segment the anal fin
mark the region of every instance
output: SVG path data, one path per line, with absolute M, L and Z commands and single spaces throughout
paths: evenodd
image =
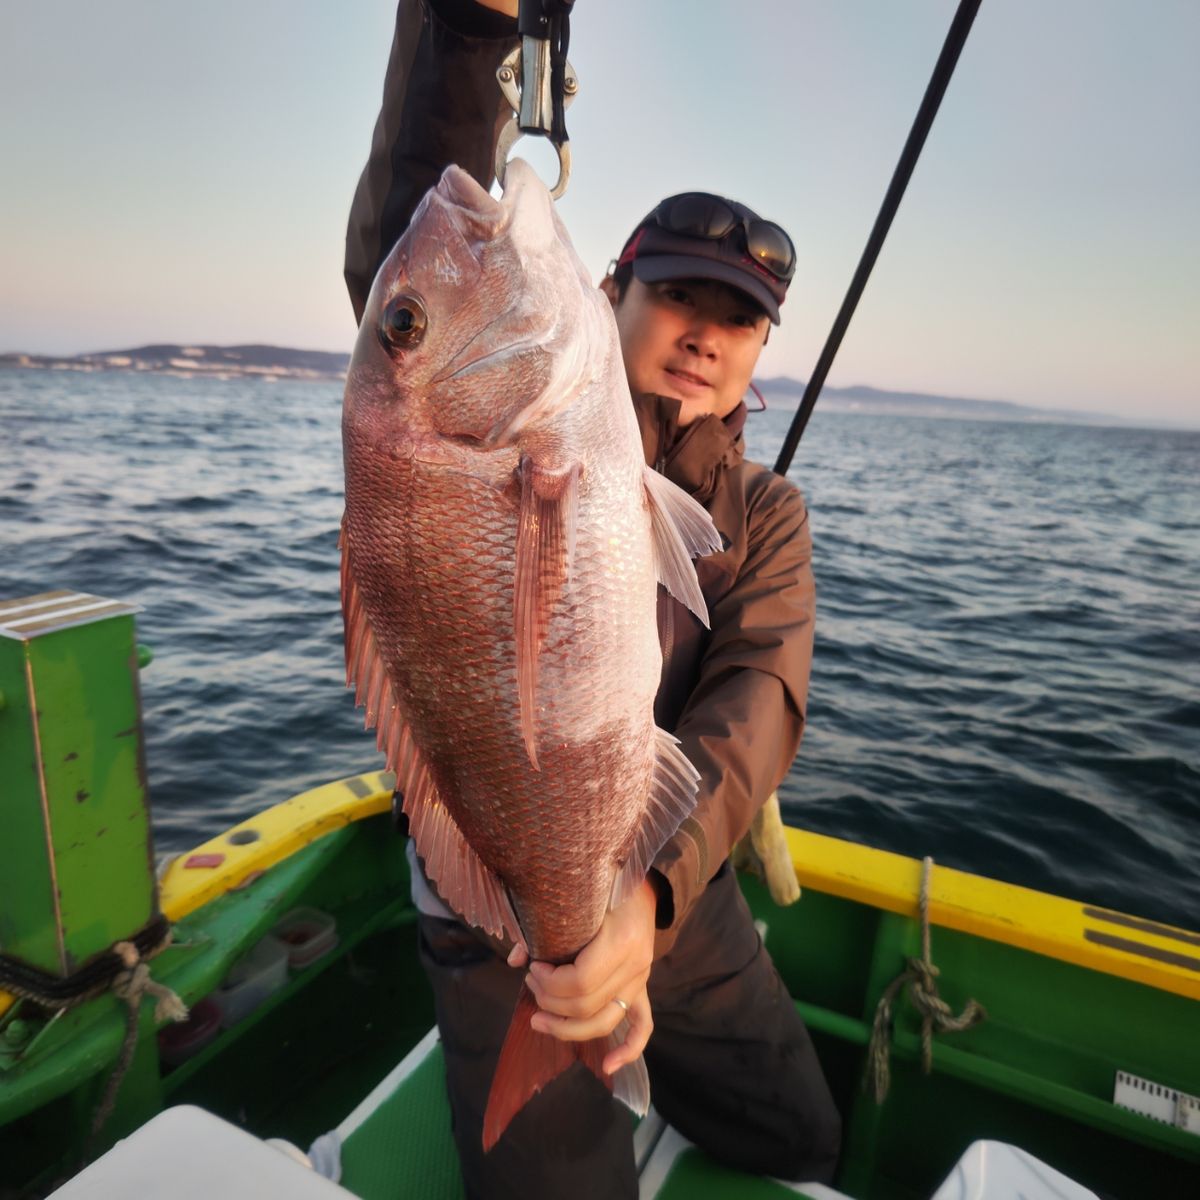
M 655 562 L 658 579 L 672 596 L 684 604 L 708 627 L 708 610 L 691 561 L 692 556 L 714 553 L 722 548 L 720 536 L 709 514 L 700 504 L 669 480 L 647 465 L 644 475 L 645 490 L 651 517 Z
M 699 775 L 672 735 L 655 727 L 655 759 L 650 794 L 647 805 L 627 859 L 615 878 L 610 906 L 614 908 L 624 901 L 645 878 L 656 856 L 695 807 Z
M 622 1067 L 611 1077 L 614 1096 L 639 1117 L 644 1117 L 649 1109 L 651 1096 L 649 1078 L 644 1058 L 640 1055 L 635 1061 Z M 627 1040 L 629 1032 L 629 1021 L 623 1020 L 605 1040 L 605 1055 Z
M 580 469 L 578 463 L 556 470 L 543 467 L 528 455 L 522 456 L 517 470 L 520 494 L 514 591 L 514 622 L 516 639 L 518 692 L 521 733 L 533 768 L 538 769 L 536 734 L 538 660 L 553 608 L 570 579 L 575 545 Z

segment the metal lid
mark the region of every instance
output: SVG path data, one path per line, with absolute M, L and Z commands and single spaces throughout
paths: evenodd
M 0 601 L 0 636 L 27 641 L 44 634 L 114 616 L 131 614 L 141 611 L 140 606 L 70 590 L 59 590 L 7 601 Z

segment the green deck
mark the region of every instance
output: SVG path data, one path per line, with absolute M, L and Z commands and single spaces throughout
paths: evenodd
M 418 1046 L 419 1063 L 345 1140 L 342 1148 L 343 1185 L 363 1200 L 395 1200 L 398 1179 L 420 1179 L 422 1200 L 463 1200 L 449 1124 L 449 1107 L 444 1088 L 440 1044 L 435 1043 L 423 1053 Z M 781 1200 L 806 1195 L 778 1182 L 726 1170 L 692 1147 L 676 1157 L 655 1195 L 655 1200 L 695 1200 L 702 1197 L 737 1197 L 741 1200 Z
M 715 1163 L 696 1148 L 691 1148 L 683 1152 L 675 1163 L 663 1184 L 656 1194 L 656 1200 L 701 1200 L 705 1198 L 737 1200 L 795 1200 L 795 1196 L 805 1197 L 807 1193 L 789 1188 L 774 1180 L 750 1176 L 729 1170 Z
M 343 1185 L 364 1200 L 387 1200 L 397 1194 L 397 1179 L 420 1180 L 422 1200 L 462 1200 L 463 1194 L 450 1127 L 450 1111 L 443 1080 L 440 1045 L 435 1047 L 401 1086 L 344 1143 L 342 1155 Z

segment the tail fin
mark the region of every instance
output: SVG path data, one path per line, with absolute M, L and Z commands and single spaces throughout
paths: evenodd
M 538 1007 L 530 992 L 523 987 L 502 1049 L 490 1091 L 484 1119 L 483 1146 L 485 1152 L 492 1149 L 511 1121 L 530 1099 L 578 1059 L 611 1091 L 639 1115 L 644 1115 L 649 1103 L 649 1083 L 644 1062 L 641 1058 L 610 1077 L 603 1072 L 602 1064 L 606 1054 L 625 1040 L 628 1023 L 624 1021 L 607 1037 L 584 1042 L 568 1042 L 531 1030 L 530 1021 Z

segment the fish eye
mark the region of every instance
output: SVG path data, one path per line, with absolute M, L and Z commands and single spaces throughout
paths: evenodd
M 380 339 L 388 350 L 409 350 L 418 345 L 424 337 L 428 322 L 426 310 L 420 298 L 412 294 L 399 294 L 389 302 L 382 315 L 379 330 Z

